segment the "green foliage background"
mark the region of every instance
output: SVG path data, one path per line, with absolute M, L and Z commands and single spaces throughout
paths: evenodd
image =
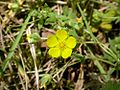
M 120 11 L 120 0 L 1 0 L 0 3 L 0 90 L 40 90 L 67 90 L 109 90 L 119 90 L 120 71 Z M 77 41 L 77 44 L 72 53 L 71 57 L 64 59 L 62 57 L 58 58 L 53 58 L 49 56 L 47 52 L 49 48 L 46 45 L 46 41 L 49 35 L 53 35 L 58 30 L 66 30 L 70 35 L 75 37 Z

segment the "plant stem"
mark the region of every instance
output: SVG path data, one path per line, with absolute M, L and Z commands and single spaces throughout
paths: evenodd
M 98 41 L 93 34 L 92 31 L 89 26 L 85 16 L 84 17 L 84 13 L 78 3 L 77 2 L 77 6 L 81 14 L 85 24 L 88 31 L 88 32 L 94 41 L 97 42 Z
M 98 60 L 94 60 L 95 65 L 97 66 L 100 72 L 103 76 L 105 82 L 106 80 L 106 83 L 109 79 L 109 76 L 108 78 L 107 74 Z

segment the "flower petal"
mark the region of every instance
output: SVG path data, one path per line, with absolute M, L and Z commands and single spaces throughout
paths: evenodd
M 67 58 L 71 56 L 72 52 L 72 49 L 68 48 L 64 49 L 62 52 L 62 56 L 63 58 Z
M 53 36 L 49 36 L 47 40 L 47 42 L 46 42 L 48 47 L 53 47 L 57 45 L 58 43 L 58 41 L 55 35 L 51 35 Z
M 71 36 L 72 37 L 69 37 L 66 41 L 66 46 L 68 46 L 70 48 L 74 48 L 76 45 L 76 39 L 75 38 Z
M 64 40 L 68 37 L 68 33 L 64 30 L 59 30 L 56 32 L 56 36 L 59 38 L 57 39 Z
M 48 52 L 50 56 L 54 57 L 55 58 L 59 57 L 60 55 L 60 49 L 58 48 L 50 48 Z

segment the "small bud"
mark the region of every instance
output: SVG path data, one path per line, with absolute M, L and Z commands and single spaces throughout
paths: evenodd
M 103 21 L 100 25 L 100 28 L 106 31 L 110 31 L 112 29 L 112 25 L 108 23 L 104 22 Z

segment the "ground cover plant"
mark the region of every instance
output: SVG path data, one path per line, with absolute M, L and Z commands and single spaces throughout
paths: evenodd
M 120 82 L 119 84 L 120 76 L 120 0 L 0 0 L 0 90 L 120 90 Z

